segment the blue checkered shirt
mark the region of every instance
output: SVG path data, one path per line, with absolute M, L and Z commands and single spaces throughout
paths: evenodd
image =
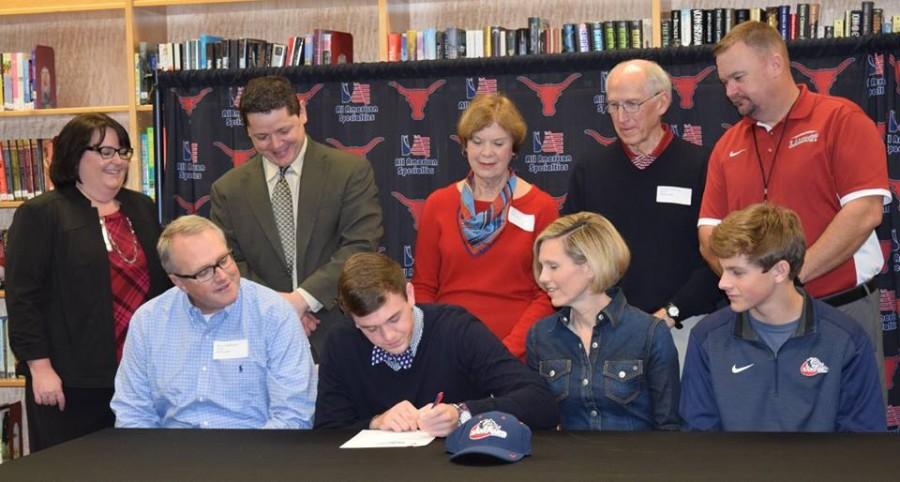
M 317 374 L 311 358 L 309 344 L 294 310 L 276 292 L 246 279 L 241 279 L 239 295 L 235 303 L 212 315 L 205 316 L 191 304 L 186 294 L 174 287 L 140 307 L 131 320 L 122 360 L 115 379 L 115 392 L 111 405 L 116 417 L 116 427 L 213 428 L 312 428 L 317 386 Z M 214 360 L 214 342 L 247 340 L 249 351 L 247 357 Z

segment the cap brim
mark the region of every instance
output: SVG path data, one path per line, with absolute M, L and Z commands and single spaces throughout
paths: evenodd
M 474 454 L 487 455 L 491 456 L 500 461 L 509 463 L 516 462 L 522 459 L 526 454 L 515 452 L 497 447 L 487 446 L 473 446 L 459 451 L 451 455 L 450 460 L 456 460 L 462 456 Z

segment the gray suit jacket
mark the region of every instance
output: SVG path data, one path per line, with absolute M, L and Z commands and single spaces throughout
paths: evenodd
M 338 279 L 344 261 L 353 253 L 376 250 L 383 233 L 382 214 L 372 168 L 365 159 L 319 144 L 308 137 L 308 144 L 300 181 L 296 239 L 296 271 L 300 286 L 325 305 L 323 311 L 316 315 L 323 321 L 311 338 L 314 347 L 320 351 L 325 336 L 333 324 L 342 318 L 335 306 Z M 243 276 L 281 292 L 291 291 L 292 277 L 285 260 L 264 175 L 261 155 L 256 155 L 243 165 L 229 171 L 214 183 L 211 190 L 211 219 L 222 227 Z

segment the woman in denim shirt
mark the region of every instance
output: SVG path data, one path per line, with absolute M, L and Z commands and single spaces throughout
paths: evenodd
M 530 367 L 539 372 L 557 395 L 561 416 L 561 428 L 567 430 L 614 430 L 619 431 L 678 430 L 680 422 L 678 414 L 679 374 L 676 350 L 669 330 L 664 322 L 629 305 L 622 290 L 614 287 L 628 267 L 630 255 L 627 245 L 611 223 L 600 214 L 582 212 L 560 218 L 548 226 L 534 242 L 534 275 L 559 311 L 535 324 L 530 330 L 527 341 L 527 360 Z

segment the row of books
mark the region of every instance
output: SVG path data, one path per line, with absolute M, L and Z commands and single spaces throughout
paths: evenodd
M 885 15 L 883 9 L 876 8 L 873 1 L 863 1 L 859 10 L 847 10 L 843 16 L 835 18 L 832 25 L 825 25 L 820 21 L 821 5 L 817 3 L 799 3 L 793 12 L 790 5 L 785 5 L 760 8 L 747 8 L 683 9 L 664 12 L 660 27 L 662 46 L 690 46 L 716 43 L 729 32 L 732 27 L 744 21 L 751 20 L 765 22 L 777 29 L 785 40 L 850 37 L 879 33 L 892 33 L 896 24 L 900 29 L 900 15 L 890 18 Z
M 38 45 L 30 52 L 8 52 L 0 53 L 0 100 L 2 104 L 0 110 L 26 110 L 50 108 L 56 107 L 56 86 L 54 50 L 50 47 Z
M 315 29 L 312 34 L 293 36 L 283 43 L 247 38 L 231 39 L 205 34 L 196 39 L 192 39 L 182 42 L 168 42 L 155 45 L 141 42 L 134 58 L 136 78 L 136 94 L 141 104 L 151 103 L 150 94 L 154 71 L 206 70 L 215 69 L 239 69 L 259 67 L 283 67 L 292 66 L 349 63 L 353 63 L 353 38 L 351 33 L 321 29 Z
M 540 54 L 598 51 L 617 49 L 647 47 L 645 41 L 650 35 L 643 30 L 650 25 L 650 21 L 632 20 L 602 21 L 586 23 L 568 23 L 559 28 L 550 26 L 547 20 L 532 16 L 528 20 L 528 27 L 518 28 L 509 28 L 498 26 L 489 26 L 479 29 L 449 28 L 443 31 L 432 28 L 390 33 L 388 39 L 388 61 L 403 61 L 494 57 Z
M 0 200 L 22 200 L 31 198 L 53 188 L 49 175 L 49 168 L 53 151 L 53 139 L 15 139 L 13 140 L 0 140 Z
M 142 173 L 142 182 L 141 188 L 143 193 L 155 200 L 156 198 L 156 173 L 157 165 L 155 155 L 155 131 L 152 125 L 140 133 L 140 149 Z

